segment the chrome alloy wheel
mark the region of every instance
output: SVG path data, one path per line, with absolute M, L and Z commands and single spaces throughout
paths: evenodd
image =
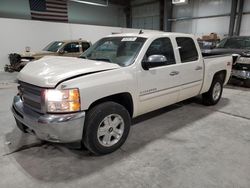
M 99 125 L 97 133 L 97 137 L 99 142 L 102 146 L 109 147 L 113 146 L 114 145 L 120 140 L 123 134 L 124 130 L 124 123 L 123 119 L 120 115 L 116 114 L 110 114 L 103 119 Z
M 213 100 L 216 101 L 220 98 L 221 92 L 222 90 L 221 85 L 218 81 L 214 86 L 213 91 Z

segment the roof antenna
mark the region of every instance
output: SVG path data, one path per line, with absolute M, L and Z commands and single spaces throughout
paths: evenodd
M 139 32 L 139 34 L 143 34 L 142 28 Z

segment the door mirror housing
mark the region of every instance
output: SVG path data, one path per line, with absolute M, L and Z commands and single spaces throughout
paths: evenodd
M 148 69 L 152 68 L 160 66 L 166 65 L 167 59 L 164 55 L 152 55 L 150 56 L 146 59 L 142 61 L 142 66 L 144 70 L 150 70 Z

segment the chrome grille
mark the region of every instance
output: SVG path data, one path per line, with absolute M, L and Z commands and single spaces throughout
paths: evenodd
M 43 104 L 42 97 L 42 88 L 29 84 L 23 82 L 19 82 L 19 96 L 20 94 L 22 101 L 23 99 L 24 106 L 29 108 L 37 112 L 42 113 L 42 102 Z

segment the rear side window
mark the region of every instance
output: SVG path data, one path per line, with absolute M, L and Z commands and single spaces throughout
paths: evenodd
M 183 63 L 194 61 L 198 60 L 198 53 L 194 42 L 192 38 L 184 37 L 177 37 L 176 39 L 179 50 L 181 61 Z

